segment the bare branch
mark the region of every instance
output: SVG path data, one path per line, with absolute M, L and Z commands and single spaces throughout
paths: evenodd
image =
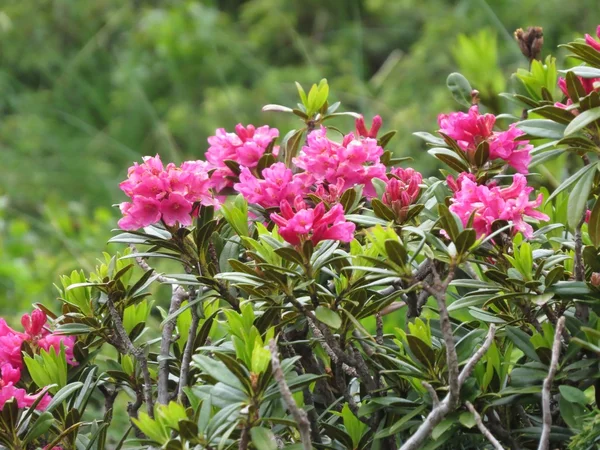
M 487 335 L 485 340 L 483 344 L 475 354 L 469 359 L 467 363 L 463 368 L 459 376 L 459 385 L 462 386 L 470 375 L 477 363 L 484 355 L 492 344 L 495 334 L 496 329 L 494 324 L 491 324 Z
M 552 351 L 552 356 L 548 374 L 543 383 L 542 398 L 543 422 L 543 426 L 539 444 L 538 450 L 549 450 L 549 440 L 552 423 L 551 408 L 551 387 L 558 368 L 561 342 L 561 337 L 565 323 L 565 317 L 563 316 L 557 321 Z
M 139 267 L 145 272 L 151 271 L 155 271 L 148 263 L 145 258 L 139 256 L 134 258 Z M 159 274 L 156 279 L 158 282 L 165 284 L 172 284 L 178 282 L 174 279 Z M 137 247 L 133 244 L 129 244 L 129 248 L 131 249 L 134 254 L 138 252 Z
M 169 401 L 168 382 L 169 376 L 169 364 L 170 352 L 173 336 L 173 332 L 176 322 L 176 317 L 167 321 L 163 327 L 160 351 L 158 359 L 159 368 L 158 370 L 157 399 L 160 404 L 167 404 Z M 188 298 L 188 293 L 180 285 L 172 284 L 172 295 L 168 315 L 174 314 L 180 307 L 183 301 Z
M 425 387 L 429 394 L 432 399 L 433 404 L 434 408 L 438 406 L 440 402 L 437 394 L 434 388 L 428 383 L 424 381 L 422 381 L 422 385 Z
M 430 435 L 433 429 L 451 412 L 456 408 L 460 393 L 460 389 L 469 376 L 476 364 L 483 356 L 491 344 L 493 340 L 496 328 L 492 325 L 489 330 L 485 341 L 481 348 L 470 358 L 466 365 L 457 377 L 455 385 L 451 383 L 448 390 L 448 393 L 442 401 L 434 402 L 434 407 L 421 425 L 409 440 L 408 439 L 399 450 L 416 450 L 420 449 L 423 443 Z M 448 336 L 444 336 L 446 343 L 451 342 L 451 351 L 454 352 L 454 359 L 456 362 L 456 369 L 458 372 L 458 364 L 452 335 Z M 438 298 L 438 305 L 440 305 L 440 317 L 449 315 L 445 305 L 445 298 L 443 299 L 443 308 Z M 434 289 L 433 290 L 437 299 L 440 294 L 438 290 Z M 443 283 L 447 289 L 449 276 Z M 447 333 L 448 327 L 442 327 L 443 333 Z M 447 356 L 450 352 L 447 347 Z M 449 327 L 449 319 L 447 316 L 448 322 Z
M 467 401 L 465 404 L 471 413 L 472 413 L 476 423 L 480 431 L 492 445 L 496 450 L 504 450 L 502 445 L 499 442 L 492 434 L 483 423 L 482 418 L 471 403 Z
M 199 324 L 200 318 L 195 306 L 191 308 L 192 320 L 183 354 L 180 372 L 178 390 L 178 398 L 180 402 L 182 401 L 184 392 L 183 391 L 187 385 L 191 360 L 192 355 L 194 351 L 194 345 Z
M 306 412 L 302 409 L 298 407 L 286 382 L 279 359 L 277 345 L 274 339 L 271 339 L 269 346 L 271 352 L 272 372 L 284 401 L 295 420 L 297 422 L 300 435 L 304 450 L 312 450 L 310 424 Z
M 121 318 L 115 306 L 111 294 L 107 299 L 107 304 L 118 338 L 113 340 L 111 343 L 116 346 L 121 353 L 130 354 L 136 359 L 140 367 L 144 381 L 143 393 L 146 404 L 148 415 L 153 418 L 154 416 L 154 408 L 152 396 L 152 382 L 148 368 L 148 363 L 143 349 L 135 347 L 129 337 L 125 329 Z

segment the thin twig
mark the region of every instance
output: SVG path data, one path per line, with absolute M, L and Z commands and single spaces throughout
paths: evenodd
M 585 221 L 586 212 L 585 211 L 575 228 L 575 233 L 574 238 L 575 242 L 574 255 L 574 263 L 575 281 L 585 281 L 585 268 L 583 258 L 583 254 L 582 227 Z M 578 302 L 574 305 L 576 306 L 575 316 L 584 323 L 588 322 L 589 316 L 589 307 L 584 303 Z
M 200 318 L 195 304 L 191 309 L 192 321 L 188 334 L 187 341 L 184 350 L 181 365 L 178 389 L 178 398 L 180 402 L 183 400 L 184 389 L 187 385 L 191 360 L 192 355 L 194 351 L 194 345 L 199 324 Z
M 145 258 L 140 256 L 136 256 L 135 260 L 139 267 L 145 272 L 153 271 L 156 272 L 148 263 Z M 156 280 L 163 284 L 172 284 L 177 282 L 177 280 L 165 276 L 161 274 L 157 274 Z M 138 252 L 137 247 L 133 244 L 129 244 L 130 248 L 134 254 Z
M 168 404 L 169 400 L 168 384 L 169 376 L 169 368 L 170 350 L 173 338 L 173 332 L 176 322 L 176 316 L 165 322 L 163 329 L 159 356 L 158 361 L 159 366 L 158 370 L 157 397 L 159 404 Z M 172 284 L 172 295 L 168 315 L 170 316 L 176 312 L 180 307 L 183 301 L 188 298 L 188 293 L 180 285 Z
M 384 341 L 383 337 L 384 333 L 383 327 L 384 328 L 382 316 L 380 313 L 376 313 L 376 340 L 377 344 L 382 345 L 383 345 Z
M 504 448 L 483 423 L 482 418 L 471 403 L 468 400 L 465 404 L 466 406 L 472 414 L 478 427 L 480 431 L 492 445 L 496 450 L 504 450 Z
M 552 354 L 550 366 L 548 374 L 543 383 L 542 398 L 543 422 L 543 426 L 539 444 L 538 450 L 549 450 L 549 441 L 552 424 L 551 405 L 551 389 L 554 378 L 558 369 L 562 333 L 565 323 L 565 317 L 563 316 L 557 322 L 552 350 Z
M 152 396 L 152 382 L 148 368 L 148 363 L 143 349 L 135 347 L 129 337 L 125 329 L 121 318 L 115 306 L 111 294 L 107 299 L 107 305 L 116 331 L 119 339 L 114 339 L 111 343 L 117 346 L 121 353 L 132 355 L 137 361 L 140 367 L 144 381 L 143 393 L 146 404 L 148 415 L 153 418 L 154 416 L 154 408 Z
M 422 380 L 422 384 L 426 389 L 431 397 L 434 408 L 438 406 L 440 402 L 437 394 L 434 388 L 428 383 Z
M 297 424 L 304 450 L 312 450 L 310 424 L 306 412 L 302 409 L 298 407 L 293 397 L 292 393 L 285 380 L 285 378 L 278 355 L 277 345 L 274 339 L 271 339 L 269 346 L 271 353 L 271 359 L 273 376 L 277 383 L 283 399 Z

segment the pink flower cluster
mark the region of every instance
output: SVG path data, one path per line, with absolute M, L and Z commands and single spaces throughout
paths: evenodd
M 470 108 L 468 113 L 456 112 L 447 115 L 443 114 L 439 115 L 438 120 L 440 131 L 456 141 L 459 147 L 467 153 L 475 152 L 479 144 L 484 141 L 488 141 L 490 152 L 490 159 L 501 159 L 514 168 L 518 173 L 528 174 L 528 166 L 531 160 L 530 152 L 534 148 L 525 140 L 518 140 L 518 138 L 526 133 L 516 128 L 513 123 L 507 131 L 496 132 L 492 131 L 497 117 L 491 114 L 480 115 L 477 104 Z
M 392 168 L 390 177 L 383 195 L 382 202 L 388 206 L 390 206 L 400 220 L 404 220 L 409 206 L 413 204 L 418 198 L 420 191 L 420 185 L 422 182 L 422 175 L 418 172 L 411 168 L 404 169 L 402 168 Z
M 158 155 L 154 157 L 145 157 L 141 166 L 136 163 L 128 170 L 128 179 L 120 183 L 120 188 L 131 198 L 131 202 L 120 203 L 120 208 L 123 215 L 118 224 L 121 229 L 128 230 L 135 230 L 155 223 L 161 220 L 168 226 L 180 225 L 185 226 L 191 225 L 194 202 L 198 202 L 204 205 L 215 205 L 216 201 L 210 191 L 211 181 L 209 174 L 210 165 L 203 161 L 192 161 L 184 162 L 179 168 L 171 163 L 164 167 Z
M 548 216 L 536 210 L 542 202 L 541 193 L 534 202 L 529 200 L 529 196 L 534 188 L 527 186 L 526 178 L 520 174 L 515 175 L 512 185 L 504 188 L 492 184 L 488 185 L 478 185 L 471 174 L 461 174 L 457 180 L 449 179 L 449 185 L 456 191 L 449 209 L 457 215 L 466 227 L 472 215 L 474 215 L 473 226 L 478 236 L 487 235 L 492 232 L 492 225 L 494 221 L 499 220 L 513 221 L 513 233 L 521 231 L 526 238 L 531 238 L 533 234 L 533 228 L 523 219 L 527 217 L 544 221 L 550 220 Z
M 311 175 L 305 172 L 294 174 L 291 169 L 287 168 L 284 163 L 279 162 L 263 170 L 261 174 L 262 178 L 257 178 L 247 167 L 243 167 L 239 176 L 239 183 L 234 184 L 234 189 L 241 193 L 248 202 L 259 205 L 265 208 L 279 207 L 282 201 L 292 202 L 297 195 L 302 195 L 308 192 L 309 187 L 313 184 L 313 179 Z
M 21 372 L 24 365 L 21 350 L 23 342 L 27 342 L 34 350 L 41 349 L 48 351 L 52 348 L 58 353 L 62 344 L 65 350 L 65 355 L 68 365 L 77 365 L 73 353 L 76 338 L 69 336 L 60 336 L 52 333 L 46 329 L 47 316 L 43 311 L 36 309 L 30 315 L 26 314 L 20 319 L 25 333 L 18 332 L 9 327 L 4 320 L 0 318 L 0 411 L 6 402 L 14 398 L 19 408 L 29 407 L 37 400 L 39 395 L 29 395 L 25 389 L 15 387 L 21 378 Z M 38 405 L 36 409 L 45 409 L 51 399 L 46 393 Z
M 321 202 L 314 208 L 309 208 L 299 195 L 295 200 L 294 209 L 286 199 L 281 202 L 281 215 L 273 213 L 269 216 L 279 227 L 279 234 L 289 243 L 296 246 L 302 245 L 306 240 L 311 240 L 314 245 L 324 240 L 338 240 L 344 242 L 349 242 L 353 239 L 355 228 L 354 223 L 346 222 L 342 206 L 338 203 L 326 211 L 325 205 Z
M 586 43 L 597 51 L 600 52 L 600 42 L 588 34 L 586 34 L 585 37 L 585 41 Z M 596 30 L 596 35 L 600 40 L 600 25 L 599 25 Z
M 419 195 L 420 191 L 420 185 L 422 182 L 422 175 L 418 172 L 411 168 L 404 169 L 402 168 L 393 168 L 383 196 L 383 203 L 390 206 L 394 204 L 394 202 L 399 202 L 403 207 L 408 206 L 415 202 Z
M 224 129 L 218 129 L 215 136 L 207 138 L 210 146 L 205 155 L 212 168 L 216 169 L 212 176 L 212 181 L 217 192 L 233 184 L 230 178 L 236 176 L 224 162 L 228 160 L 237 162 L 241 166 L 249 168 L 257 167 L 259 161 L 272 141 L 279 136 L 279 130 L 265 126 L 255 128 L 252 124 L 245 127 L 239 123 L 235 128 L 235 133 L 229 133 Z M 277 156 L 279 148 L 274 146 L 272 155 Z
M 589 78 L 577 77 L 581 83 L 585 91 L 586 96 L 595 91 L 600 91 L 600 78 Z M 574 103 L 579 101 L 579 99 L 575 99 L 575 101 L 571 98 L 568 91 L 566 79 L 564 78 L 559 78 L 558 83 L 559 87 L 563 93 L 567 98 L 567 103 L 565 104 L 559 102 L 555 103 L 555 106 L 560 108 L 565 109 Z M 571 111 L 574 115 L 578 115 L 579 111 L 576 109 L 572 109 Z M 600 46 L 600 42 L 598 45 Z
M 358 139 L 351 133 L 345 136 L 341 144 L 326 138 L 327 130 L 324 126 L 319 129 L 312 131 L 307 138 L 307 144 L 293 161 L 295 165 L 314 176 L 316 184 L 325 183 L 336 185 L 339 179 L 344 180 L 344 190 L 360 184 L 364 184 L 364 194 L 368 197 L 373 197 L 376 193 L 370 181 L 375 178 L 386 180 L 386 167 L 379 162 L 384 150 L 377 144 L 377 140 L 369 137 Z

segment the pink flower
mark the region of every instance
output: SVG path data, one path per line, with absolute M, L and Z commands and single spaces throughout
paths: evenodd
M 477 104 L 470 108 L 468 113 L 457 112 L 447 115 L 441 114 L 438 119 L 440 131 L 456 141 L 460 148 L 466 152 L 475 152 L 481 142 L 488 141 L 490 148 L 490 159 L 501 159 L 514 168 L 520 173 L 527 174 L 529 164 L 531 160 L 530 152 L 533 148 L 528 141 L 521 141 L 517 139 L 525 133 L 518 129 L 512 124 L 507 131 L 499 132 L 494 132 L 493 127 L 497 118 L 491 114 L 480 115 Z
M 132 204 L 122 203 L 120 206 L 121 211 L 125 216 L 119 220 L 118 224 L 121 229 L 128 230 L 133 230 L 145 227 L 158 222 L 161 218 L 160 201 L 155 198 L 139 196 L 134 196 Z
M 356 225 L 345 220 L 343 208 L 339 203 L 326 212 L 324 203 L 320 203 L 313 209 L 308 207 L 298 196 L 294 202 L 295 212 L 287 200 L 281 202 L 281 215 L 273 213 L 269 216 L 279 227 L 279 234 L 289 243 L 296 246 L 301 245 L 307 240 L 311 240 L 314 245 L 323 240 L 338 240 L 344 242 L 351 242 Z
M 600 52 L 600 42 L 598 41 L 588 34 L 586 34 L 585 37 L 585 42 L 594 49 L 599 52 Z M 599 39 L 600 37 L 600 25 L 599 25 L 596 30 L 596 35 Z
M 160 211 L 162 218 L 166 225 L 171 226 L 175 226 L 178 222 L 180 226 L 189 226 L 193 222 L 190 214 L 192 210 L 192 203 L 185 199 L 181 194 L 175 193 L 171 193 L 168 198 L 164 199 L 160 202 Z
M 21 319 L 21 323 L 27 335 L 29 340 L 36 340 L 46 334 L 49 332 L 43 329 L 47 321 L 47 315 L 42 311 L 38 309 L 34 309 L 31 314 L 24 314 Z
M 312 183 L 312 175 L 305 173 L 293 174 L 292 170 L 286 167 L 284 163 L 278 162 L 262 171 L 262 179 L 255 177 L 247 167 L 243 167 L 239 176 L 240 182 L 234 185 L 234 189 L 241 193 L 248 202 L 260 205 L 264 208 L 278 207 L 283 200 L 292 201 L 298 195 L 302 195 L 307 192 Z
M 600 91 L 600 78 L 584 78 L 577 76 L 582 85 L 586 96 L 595 91 Z M 567 87 L 567 83 L 565 78 L 559 78 L 558 83 L 557 83 L 559 87 L 563 93 L 567 98 L 567 103 L 565 104 L 558 102 L 555 103 L 555 106 L 560 108 L 565 109 L 574 103 L 579 102 L 579 98 L 575 99 L 571 98 Z M 576 109 L 571 109 L 571 111 L 574 115 L 578 115 L 579 111 Z
M 133 201 L 121 203 L 120 207 L 123 217 L 118 223 L 120 228 L 126 230 L 135 230 L 158 222 L 162 219 L 168 226 L 186 226 L 191 224 L 193 207 L 195 203 L 218 206 L 218 202 L 211 191 L 212 183 L 209 174 L 211 168 L 209 163 L 202 161 L 186 161 L 179 167 L 172 163 L 164 167 L 158 155 L 153 158 L 145 157 L 142 165 L 135 164 L 128 170 L 128 179 L 119 184 L 121 188 Z
M 223 188 L 234 185 L 232 181 L 227 178 L 235 175 L 225 164 L 226 160 L 234 161 L 245 167 L 252 168 L 257 166 L 259 161 L 272 141 L 279 136 L 279 130 L 265 126 L 256 128 L 252 125 L 244 126 L 239 124 L 235 127 L 236 133 L 227 133 L 225 129 L 217 129 L 215 135 L 208 138 L 210 146 L 205 155 L 207 160 L 215 170 L 211 178 L 215 188 L 219 193 Z M 272 155 L 277 156 L 279 148 L 274 146 Z
M 381 116 L 377 115 L 373 117 L 371 126 L 370 130 L 367 130 L 365 124 L 364 118 L 361 114 L 360 118 L 356 119 L 355 124 L 356 130 L 358 135 L 362 137 L 377 138 L 378 132 L 382 125 L 382 121 Z
M 377 140 L 370 138 L 356 139 L 352 133 L 345 136 L 341 144 L 330 140 L 326 136 L 327 131 L 324 126 L 320 129 L 312 131 L 307 138 L 307 145 L 303 147 L 297 158 L 293 160 L 294 164 L 312 175 L 317 183 L 337 184 L 339 178 L 344 180 L 343 191 L 360 184 L 364 185 L 364 192 L 367 197 L 372 197 L 376 194 L 371 182 L 374 177 L 385 180 L 386 167 L 380 163 L 380 157 L 383 153 L 383 149 L 377 145 Z
M 440 131 L 456 141 L 461 148 L 465 151 L 475 151 L 478 145 L 483 141 L 487 140 L 491 136 L 496 117 L 491 114 L 479 115 L 478 105 L 474 105 L 470 108 L 468 113 L 456 112 L 447 115 L 443 114 L 438 116 L 438 123 L 440 127 Z
M 465 179 L 469 179 L 473 182 L 476 182 L 476 178 L 473 174 L 469 173 L 463 172 L 455 180 L 452 175 L 448 175 L 446 179 L 448 185 L 452 191 L 456 193 L 458 191 L 462 189 L 462 184 Z
M 23 367 L 23 364 L 21 350 L 22 344 L 26 339 L 26 335 L 17 332 L 7 325 L 4 319 L 0 318 L 0 367 L 6 364 L 19 369 Z
M 519 137 L 525 134 L 522 130 L 516 128 L 515 124 L 511 124 L 507 131 L 493 133 L 489 142 L 490 146 L 490 159 L 503 159 L 518 172 L 522 174 L 527 174 L 529 165 L 532 158 L 530 153 L 533 148 L 527 140 L 518 140 Z
M 418 172 L 411 168 L 404 169 L 400 168 L 393 168 L 383 195 L 382 202 L 391 207 L 400 221 L 405 221 L 409 206 L 415 202 L 419 195 L 420 191 L 419 185 L 422 181 L 422 175 Z
M 319 184 L 316 188 L 314 195 L 316 197 L 327 204 L 331 204 L 335 203 L 339 201 L 346 190 L 345 188 L 344 190 L 345 182 L 343 178 L 338 178 L 337 182 L 334 184 L 323 185 L 325 184 Z
M 32 406 L 34 402 L 38 399 L 40 394 L 34 395 L 29 395 L 24 389 L 16 388 L 14 385 L 20 381 L 20 370 L 11 366 L 10 364 L 3 364 L 0 370 L 0 410 L 2 410 L 5 403 L 10 400 L 15 399 L 19 408 L 24 408 Z M 47 407 L 51 400 L 51 398 L 48 394 L 44 394 L 44 396 L 35 409 L 43 410 Z
M 57 354 L 60 350 L 61 343 L 65 350 L 65 357 L 68 364 L 72 366 L 77 366 L 78 364 L 74 357 L 75 336 L 69 336 L 52 334 L 48 334 L 37 342 L 38 346 L 48 352 L 53 348 Z
M 479 236 L 491 234 L 493 222 L 497 220 L 513 221 L 513 233 L 521 231 L 526 238 L 531 238 L 533 234 L 532 226 L 524 221 L 525 216 L 535 219 L 546 221 L 550 218 L 535 209 L 540 206 L 542 199 L 541 193 L 534 202 L 529 200 L 529 194 L 533 191 L 532 187 L 527 186 L 526 178 L 520 174 L 515 174 L 512 185 L 504 188 L 496 186 L 477 185 L 473 180 L 467 177 L 462 178 L 460 188 L 455 194 L 449 209 L 457 215 L 466 227 L 472 214 L 474 214 L 473 227 Z

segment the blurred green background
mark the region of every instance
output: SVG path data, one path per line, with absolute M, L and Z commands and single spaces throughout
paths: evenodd
M 116 224 L 117 211 L 110 206 L 125 199 L 117 188 L 131 163 L 144 155 L 160 153 L 167 162 L 201 158 L 207 147 L 206 139 L 218 127 L 232 129 L 238 122 L 279 126 L 282 136 L 297 123 L 291 117 L 259 111 L 265 103 L 296 104 L 295 80 L 307 86 L 325 76 L 330 82 L 333 100 L 341 100 L 343 109 L 383 115 L 385 128 L 400 131 L 390 147 L 399 155 L 412 155 L 415 167 L 429 176 L 436 171 L 432 158 L 425 155 L 425 146 L 410 133 L 420 130 L 435 131 L 437 114 L 458 108 L 444 86 L 447 74 L 460 70 L 481 93 L 484 106 L 496 114 L 507 107 L 493 96 L 510 89 L 509 74 L 528 65 L 511 36 L 515 28 L 536 25 L 544 27 L 545 43 L 543 55 L 556 54 L 560 65 L 565 64 L 564 53 L 556 45 L 594 31 L 598 21 L 596 0 L 462 0 L 223 0 L 219 1 L 101 0 L 4 0 L 0 4 L 0 165 L 5 169 L 0 179 L 0 316 L 15 317 L 36 302 L 50 302 L 60 275 L 80 266 L 90 271 Z M 349 131 L 352 120 L 344 119 L 336 125 Z

